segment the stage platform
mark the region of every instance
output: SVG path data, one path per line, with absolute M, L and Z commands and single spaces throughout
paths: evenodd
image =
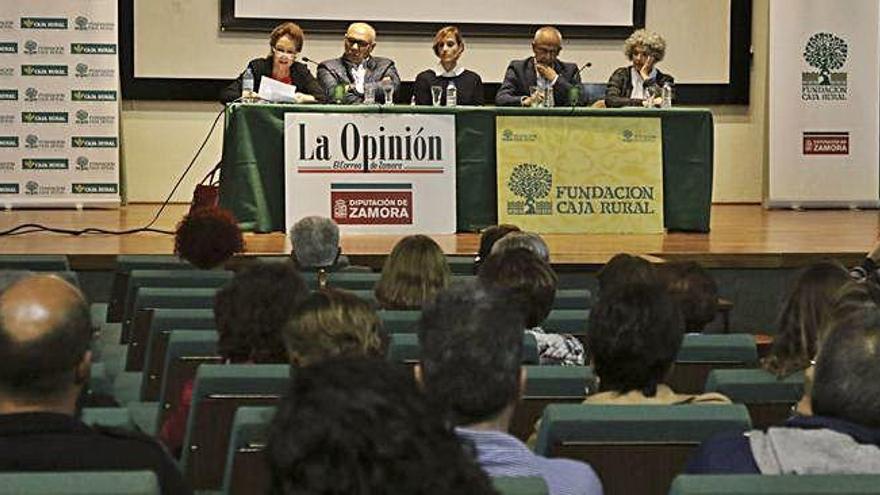
M 821 258 L 832 257 L 854 264 L 876 241 L 880 224 L 880 211 L 819 210 L 799 211 L 778 210 L 768 211 L 757 205 L 714 205 L 712 209 L 711 232 L 707 234 L 673 233 L 653 235 L 546 235 L 554 265 L 575 268 L 601 265 L 616 253 L 624 252 L 647 255 L 660 261 L 686 259 L 698 261 L 709 267 L 784 267 L 799 266 Z M 74 236 L 41 232 L 22 235 L 0 237 L 0 254 L 68 254 L 73 269 L 112 269 L 115 256 L 121 254 L 172 254 L 173 236 L 147 233 L 120 236 L 102 235 Z M 0 231 L 25 223 L 39 223 L 47 226 L 74 229 L 93 227 L 122 230 L 143 226 L 153 217 L 158 208 L 157 204 L 133 204 L 114 210 L 14 210 L 0 213 Z M 401 236 L 350 235 L 342 238 L 343 252 L 361 263 L 378 266 Z M 283 254 L 290 252 L 290 243 L 281 232 L 270 234 L 246 234 L 246 256 Z M 480 237 L 475 233 L 432 236 L 447 254 L 474 255 Z M 154 227 L 171 231 L 189 206 L 175 203 L 168 206 Z

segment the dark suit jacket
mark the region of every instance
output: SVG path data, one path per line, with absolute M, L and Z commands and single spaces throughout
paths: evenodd
M 630 98 L 633 87 L 632 83 L 631 66 L 617 68 L 608 81 L 606 90 L 605 101 L 607 107 L 612 108 L 630 106 L 642 106 L 642 100 Z M 674 84 L 674 78 L 670 75 L 662 73 L 658 69 L 655 78 L 645 81 L 644 87 L 658 86 L 661 87 L 667 83 Z
M 344 97 L 343 103 L 348 104 L 362 103 L 364 94 L 357 92 L 353 86 L 354 80 L 352 73 L 353 65 L 341 57 L 335 59 L 327 60 L 318 65 L 317 75 L 328 101 L 332 101 L 333 88 L 339 84 L 353 84 Z M 400 85 L 400 79 L 393 60 L 381 57 L 372 56 L 365 61 L 366 72 L 364 80 L 365 83 L 378 82 L 387 76 L 391 78 L 396 95 Z M 378 87 L 375 92 L 376 102 L 384 102 L 384 92 Z
M 290 67 L 290 76 L 298 92 L 313 95 L 318 102 L 325 102 L 325 94 L 317 80 L 312 75 L 305 64 L 298 62 L 294 62 Z M 269 57 L 255 59 L 249 62 L 248 67 L 252 71 L 254 78 L 254 91 L 259 91 L 261 79 L 265 76 L 270 77 L 272 73 L 273 59 L 270 55 Z M 221 101 L 228 102 L 235 100 L 241 96 L 243 71 L 235 81 L 225 88 L 221 96 Z
M 507 68 L 505 76 L 495 100 L 497 106 L 521 106 L 522 97 L 529 96 L 530 88 L 537 85 L 537 76 L 535 67 L 534 56 L 526 59 L 511 61 Z M 554 87 L 554 99 L 557 106 L 569 106 L 569 91 L 572 86 L 582 84 L 576 64 L 563 62 L 557 60 L 554 67 L 559 76 Z

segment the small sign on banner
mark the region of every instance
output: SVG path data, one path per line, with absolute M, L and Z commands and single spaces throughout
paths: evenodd
M 454 115 L 292 113 L 285 114 L 285 150 L 286 224 L 288 228 L 304 216 L 317 215 L 333 218 L 344 232 L 396 234 L 419 233 L 454 233 L 456 228 L 455 170 L 456 166 Z
M 663 231 L 663 196 L 662 143 L 660 119 L 651 117 L 578 118 L 533 116 L 501 116 L 496 119 L 498 210 L 499 223 L 512 223 L 524 229 L 544 233 L 659 233 Z

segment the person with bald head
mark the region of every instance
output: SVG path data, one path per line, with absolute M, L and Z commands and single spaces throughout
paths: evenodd
M 556 106 L 566 106 L 572 104 L 569 100 L 570 89 L 581 84 L 580 74 L 576 64 L 559 61 L 558 56 L 562 49 L 562 34 L 554 27 L 547 26 L 536 30 L 532 44 L 533 56 L 522 60 L 511 61 L 507 68 L 504 80 L 496 96 L 496 106 L 535 106 L 543 100 L 539 93 L 532 94 L 532 87 L 552 87 Z M 584 101 L 579 95 L 576 104 L 580 104 Z M 578 95 L 583 94 L 579 90 Z
M 92 331 L 87 303 L 77 288 L 54 275 L 31 275 L 14 281 L 0 292 L 0 471 L 149 470 L 155 471 L 164 494 L 191 493 L 168 453 L 154 440 L 142 434 L 115 429 L 88 426 L 77 419 L 76 401 L 90 374 Z
M 318 65 L 317 76 L 330 101 L 336 100 L 334 93 L 339 86 L 342 93 L 341 102 L 345 104 L 358 104 L 364 101 L 365 88 L 372 83 L 386 82 L 392 84 L 396 93 L 400 85 L 400 79 L 394 63 L 391 59 L 371 55 L 376 43 L 376 33 L 373 27 L 366 23 L 356 22 L 349 25 L 344 38 L 344 51 L 341 57 L 322 62 Z M 377 83 L 374 89 L 376 103 L 384 103 L 384 93 Z

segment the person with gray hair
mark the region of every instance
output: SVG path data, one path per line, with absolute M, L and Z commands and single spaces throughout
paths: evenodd
M 507 234 L 493 244 L 490 255 L 513 249 L 522 248 L 529 250 L 544 261 L 549 263 L 550 259 L 549 249 L 546 243 L 540 235 L 531 232 L 515 231 Z
M 666 47 L 666 42 L 659 34 L 641 29 L 634 32 L 624 43 L 624 53 L 632 65 L 616 69 L 607 83 L 605 99 L 605 104 L 608 108 L 631 106 L 655 106 L 660 96 L 660 89 L 667 84 L 674 85 L 674 79 L 671 75 L 660 72 L 655 65 L 665 57 Z
M 302 271 L 309 271 L 322 269 L 329 272 L 346 271 L 370 271 L 369 267 L 351 266 L 348 258 L 341 253 L 339 227 L 332 219 L 320 216 L 307 216 L 296 222 L 290 230 L 290 238 L 293 248 L 291 255 L 295 264 Z

